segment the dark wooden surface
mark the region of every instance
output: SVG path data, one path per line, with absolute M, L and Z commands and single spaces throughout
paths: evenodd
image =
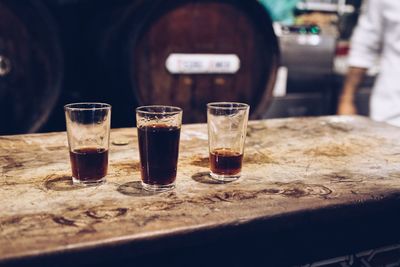
M 255 121 L 250 122 L 246 144 L 243 175 L 237 182 L 217 184 L 207 176 L 208 158 L 206 124 L 185 125 L 182 131 L 177 186 L 173 191 L 152 195 L 141 190 L 139 168 L 136 129 L 114 129 L 110 140 L 117 143 L 128 141 L 126 146 L 110 145 L 110 171 L 105 185 L 88 188 L 78 188 L 71 185 L 66 133 L 56 133 L 0 137 L 0 200 L 0 264 L 13 265 L 69 266 L 98 264 L 145 265 L 162 264 L 180 266 L 226 265 L 237 266 L 261 264 L 265 266 L 284 266 L 342 255 L 389 244 L 398 241 L 400 177 L 400 129 L 361 117 L 332 117 Z

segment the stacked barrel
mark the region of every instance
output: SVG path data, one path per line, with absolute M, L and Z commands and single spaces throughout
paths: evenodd
M 60 92 L 63 73 L 63 58 L 55 22 L 44 5 L 37 1 L 24 1 L 0 0 L 0 133 L 17 133 L 38 131 L 47 120 L 57 101 Z
M 110 103 L 113 107 L 113 127 L 131 126 L 134 122 L 134 106 L 150 104 L 162 104 L 179 106 L 184 109 L 184 122 L 205 122 L 205 103 L 212 101 L 234 101 L 250 103 L 252 107 L 251 118 L 260 118 L 269 105 L 279 59 L 278 45 L 269 15 L 257 1 L 217 0 L 129 1 L 53 0 L 31 1 L 27 4 L 9 0 L 0 0 L 0 82 L 1 120 L 0 133 L 17 133 L 53 130 L 62 130 L 64 123 L 62 107 L 66 102 L 99 101 Z

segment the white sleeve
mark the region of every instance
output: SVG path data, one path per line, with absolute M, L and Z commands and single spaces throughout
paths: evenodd
M 383 37 L 383 19 L 382 10 L 383 0 L 364 0 L 364 8 L 351 38 L 350 50 L 348 62 L 350 66 L 365 68 L 369 68 L 376 64 L 378 56 L 379 57 L 381 45 Z

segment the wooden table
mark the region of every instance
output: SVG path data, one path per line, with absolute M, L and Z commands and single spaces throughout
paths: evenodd
M 220 185 L 207 176 L 208 164 L 207 131 L 205 124 L 185 125 L 182 129 L 177 183 L 176 190 L 159 194 L 150 194 L 141 190 L 136 129 L 116 129 L 111 132 L 110 169 L 106 184 L 96 187 L 82 188 L 71 185 L 66 133 L 37 134 L 0 137 L 0 265 L 17 265 L 54 266 L 55 262 L 66 266 L 97 263 L 154 263 L 166 258 L 173 265 L 190 266 L 217 263 L 259 262 L 270 263 L 274 266 L 301 263 L 388 244 L 399 240 L 400 215 L 400 129 L 362 117 L 334 117 L 286 119 L 249 122 L 246 144 L 243 176 L 237 181 Z M 127 145 L 114 145 L 127 142 Z

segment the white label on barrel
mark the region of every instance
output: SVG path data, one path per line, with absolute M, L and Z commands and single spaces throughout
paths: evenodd
M 275 85 L 273 91 L 273 96 L 276 97 L 282 97 L 286 95 L 287 87 L 288 68 L 284 66 L 282 66 L 278 68 Z
M 166 67 L 169 72 L 173 74 L 179 74 L 183 73 L 188 74 L 220 73 L 224 73 L 231 74 L 235 73 L 239 70 L 240 66 L 240 60 L 238 56 L 234 54 L 183 54 L 177 53 L 175 54 L 170 54 L 166 61 Z

